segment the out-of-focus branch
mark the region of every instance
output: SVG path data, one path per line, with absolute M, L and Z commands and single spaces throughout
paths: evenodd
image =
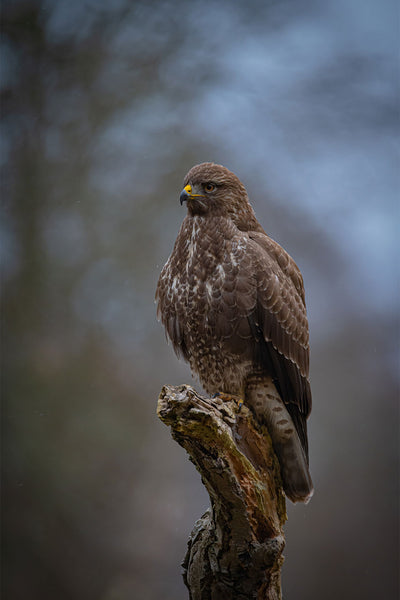
M 163 387 L 158 404 L 158 417 L 171 428 L 172 436 L 188 453 L 199 472 L 210 496 L 211 507 L 196 523 L 189 540 L 187 553 L 183 563 L 185 582 L 189 590 L 190 600 L 250 600 L 277 600 L 281 598 L 280 572 L 284 545 L 283 524 L 286 519 L 285 499 L 282 489 L 279 466 L 267 431 L 253 419 L 251 412 L 243 405 L 240 410 L 235 402 L 204 398 L 187 385 Z

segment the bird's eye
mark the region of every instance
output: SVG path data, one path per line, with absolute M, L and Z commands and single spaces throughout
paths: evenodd
M 215 184 L 211 183 L 206 183 L 204 186 L 204 190 L 207 192 L 211 192 L 215 190 L 216 188 Z

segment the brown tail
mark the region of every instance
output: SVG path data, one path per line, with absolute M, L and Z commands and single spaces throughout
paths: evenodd
M 250 406 L 260 420 L 266 424 L 271 437 L 272 443 L 280 464 L 283 487 L 286 494 L 291 501 L 308 503 L 312 496 L 314 491 L 306 457 L 291 417 L 280 397 L 271 378 L 257 377 L 248 382 L 246 397 Z

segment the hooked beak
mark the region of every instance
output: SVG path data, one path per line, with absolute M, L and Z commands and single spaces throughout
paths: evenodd
M 192 186 L 189 184 L 185 186 L 180 195 L 180 202 L 181 206 L 184 202 L 194 198 L 204 198 L 204 194 L 196 194 L 192 192 Z
M 190 185 L 187 185 L 182 191 L 180 195 L 180 203 L 181 205 L 190 198 L 192 189 Z

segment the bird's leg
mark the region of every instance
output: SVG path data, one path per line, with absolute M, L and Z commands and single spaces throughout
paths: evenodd
M 218 397 L 219 398 L 225 402 L 233 401 L 237 404 L 239 411 L 243 405 L 243 399 L 241 396 L 223 392 L 218 392 L 213 395 L 213 399 L 214 398 Z

